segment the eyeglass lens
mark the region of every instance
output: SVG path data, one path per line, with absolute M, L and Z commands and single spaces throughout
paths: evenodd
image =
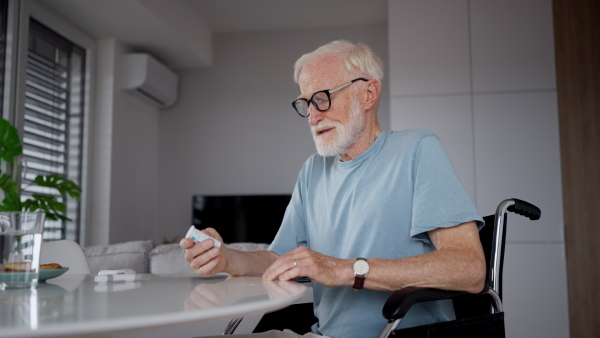
M 308 101 L 300 99 L 295 101 L 294 104 L 295 109 L 303 116 L 308 116 L 308 111 L 309 109 L 308 102 L 311 102 L 316 109 L 320 111 L 325 111 L 329 109 L 331 104 L 330 98 L 324 90 L 320 92 L 314 93 L 310 100 Z
M 293 105 L 296 110 L 301 116 L 306 117 L 308 116 L 308 102 L 304 100 L 299 100 L 301 99 L 294 101 Z

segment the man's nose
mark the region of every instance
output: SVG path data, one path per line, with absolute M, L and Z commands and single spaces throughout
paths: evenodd
M 324 112 L 322 112 L 317 109 L 312 105 L 314 104 L 310 104 L 308 108 L 309 116 L 308 115 L 309 125 L 315 125 L 320 121 L 324 119 Z

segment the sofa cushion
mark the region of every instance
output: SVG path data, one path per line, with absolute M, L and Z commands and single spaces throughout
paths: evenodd
M 101 270 L 125 269 L 126 268 L 135 270 L 138 273 L 149 273 L 149 254 L 153 248 L 152 241 L 148 240 L 143 241 L 134 241 L 102 246 L 90 246 L 83 249 L 89 263 L 92 274 L 96 274 Z
M 184 259 L 184 251 L 177 243 L 173 244 L 157 245 L 150 253 L 150 273 L 157 274 L 169 274 L 192 275 L 195 274 L 189 263 Z
M 168 274 L 191 275 L 195 274 L 190 265 L 184 258 L 184 250 L 180 248 L 179 244 L 168 244 L 156 246 L 150 253 L 150 273 L 157 274 Z M 243 251 L 267 250 L 269 244 L 256 243 L 232 243 L 227 245 L 227 247 Z

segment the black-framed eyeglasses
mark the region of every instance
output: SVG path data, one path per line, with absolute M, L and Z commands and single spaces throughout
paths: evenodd
M 328 89 L 320 91 L 314 93 L 309 100 L 302 98 L 300 98 L 292 102 L 292 105 L 298 114 L 303 117 L 307 117 L 310 116 L 309 109 L 311 103 L 318 111 L 323 112 L 328 110 L 331 106 L 331 98 L 330 94 L 341 89 L 346 87 L 355 82 L 360 80 L 363 81 L 369 81 L 364 78 L 357 78 L 332 89 Z

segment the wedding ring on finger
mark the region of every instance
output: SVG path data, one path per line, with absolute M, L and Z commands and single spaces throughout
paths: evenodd
M 297 267 L 297 263 L 295 259 L 293 262 L 294 267 Z

